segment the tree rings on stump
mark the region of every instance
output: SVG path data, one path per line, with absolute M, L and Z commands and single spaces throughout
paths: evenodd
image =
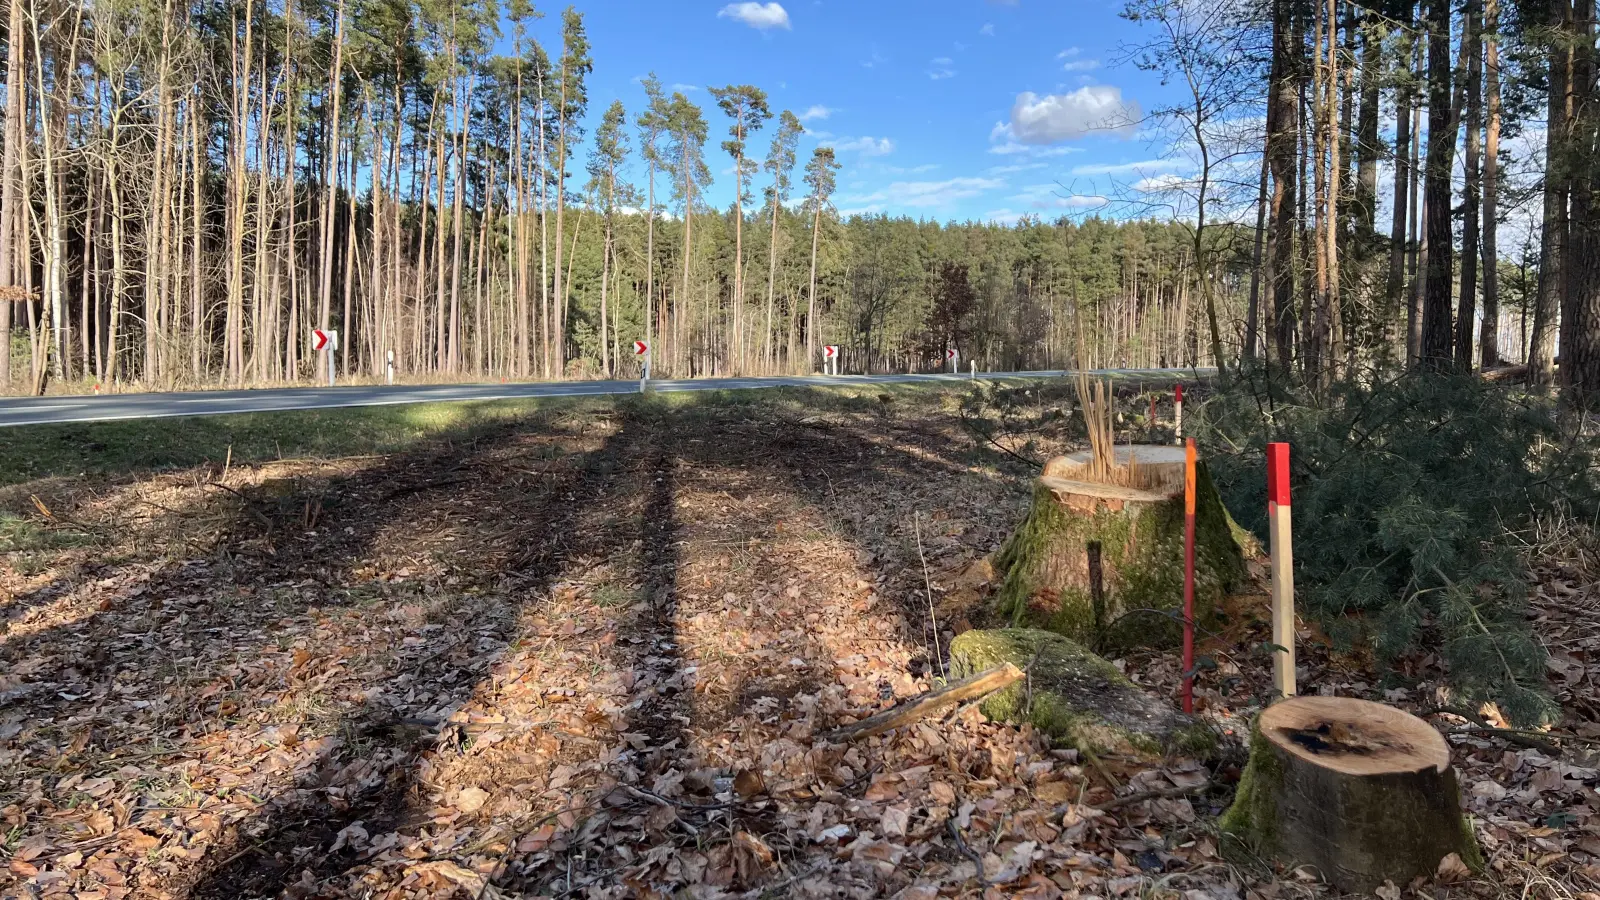
M 1389 706 L 1350 698 L 1294 697 L 1270 707 L 1259 716 L 1252 734 L 1249 761 L 1236 797 L 1220 824 L 1227 843 L 1289 866 L 1310 866 L 1341 891 L 1370 892 L 1387 881 L 1403 886 L 1418 876 L 1433 876 L 1443 858 L 1453 853 L 1475 871 L 1483 865 L 1472 830 L 1462 811 L 1458 785 L 1444 738 L 1425 721 Z
M 1184 521 L 1184 448 L 1161 445 L 1117 446 L 1111 479 L 1097 475 L 1088 451 L 1050 459 L 1037 483 L 1029 512 L 995 560 L 1003 581 L 996 608 L 1012 625 L 1047 629 L 1089 645 L 1117 647 L 1174 642 L 1181 634 Z M 1196 558 L 1196 615 L 1204 621 L 1223 596 L 1245 580 L 1243 558 L 1232 522 L 1202 460 L 1197 467 Z M 1099 544 L 1103 585 L 1099 604 L 1091 581 L 1088 545 Z

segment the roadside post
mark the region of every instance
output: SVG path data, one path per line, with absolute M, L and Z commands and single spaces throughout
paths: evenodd
M 839 349 L 837 345 L 825 345 L 823 348 L 824 364 L 824 375 L 838 375 L 838 363 Z
M 1175 430 L 1176 440 L 1180 443 L 1183 439 L 1182 419 L 1183 415 L 1183 385 L 1180 383 L 1175 386 Z
M 389 386 L 394 384 L 394 367 L 395 353 L 391 348 L 386 354 L 386 382 Z
M 1194 648 L 1195 630 L 1194 613 L 1195 579 L 1196 507 L 1196 448 L 1194 440 L 1190 438 L 1185 443 L 1185 455 L 1184 484 L 1185 498 L 1183 600 L 1184 605 L 1182 706 L 1185 713 L 1193 713 Z
M 338 346 L 338 330 L 331 330 L 313 329 L 311 335 L 313 351 L 326 353 L 326 363 L 328 375 L 328 386 L 334 386 L 336 377 L 335 367 L 337 362 L 334 353 Z
M 650 377 L 650 365 L 651 361 L 649 344 L 642 340 L 635 340 L 633 345 L 636 356 L 641 358 L 642 366 L 642 373 L 640 383 L 640 392 L 643 393 L 646 389 L 647 383 Z
M 976 360 L 970 361 L 971 370 L 971 379 L 975 380 L 977 376 L 976 369 Z
M 959 367 L 959 351 L 954 347 L 947 349 L 947 360 L 949 361 L 951 374 L 957 374 Z
M 1281 442 L 1268 443 L 1268 505 L 1271 571 L 1272 635 L 1274 667 L 1273 682 L 1275 691 L 1282 697 L 1294 696 L 1296 692 L 1295 622 L 1289 472 L 1289 444 Z

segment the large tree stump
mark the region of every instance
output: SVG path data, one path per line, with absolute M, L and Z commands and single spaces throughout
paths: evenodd
M 1180 636 L 1183 589 L 1184 449 L 1158 445 L 1117 446 L 1116 459 L 1124 485 L 1091 481 L 1089 451 L 1051 459 L 1037 483 L 1030 511 L 995 560 L 1003 579 L 997 610 L 1014 625 L 1044 628 L 1084 643 L 1113 647 L 1171 643 Z M 1206 621 L 1222 596 L 1242 583 L 1246 575 L 1236 530 L 1202 460 L 1197 467 L 1196 564 L 1196 617 Z M 1088 546 L 1098 543 L 1104 582 L 1102 602 L 1098 605 L 1091 589 Z
M 1425 721 L 1389 706 L 1350 698 L 1296 697 L 1267 708 L 1258 718 L 1252 733 L 1249 761 L 1234 802 L 1220 823 L 1227 842 L 1288 866 L 1312 865 L 1326 880 L 1344 891 L 1369 892 L 1388 881 L 1402 887 L 1416 877 L 1434 875 L 1442 859 L 1453 853 L 1476 872 L 1483 864 L 1470 824 L 1462 812 L 1458 786 L 1444 738 Z

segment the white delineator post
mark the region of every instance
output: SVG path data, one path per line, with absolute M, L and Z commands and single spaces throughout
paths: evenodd
M 1296 695 L 1295 613 L 1292 553 L 1290 487 L 1288 466 L 1290 445 L 1280 442 L 1268 443 L 1268 502 L 1271 572 L 1272 638 L 1274 653 L 1273 685 L 1276 693 L 1282 698 Z
M 950 364 L 950 374 L 958 374 L 959 368 L 959 354 L 958 350 L 954 348 L 947 349 L 947 358 Z
M 393 349 L 386 351 L 386 382 L 389 386 L 394 384 L 394 363 L 395 355 Z
M 337 358 L 335 352 L 338 348 L 339 342 L 339 333 L 336 329 L 328 331 L 329 339 L 326 350 L 327 358 L 328 385 L 331 387 L 335 385 L 336 377 Z
M 642 371 L 640 382 L 640 393 L 645 392 L 650 375 L 650 348 L 647 342 L 640 340 L 635 340 L 634 345 L 636 356 L 641 357 Z
M 1180 383 L 1175 386 L 1175 427 L 1176 443 L 1183 444 L 1183 430 L 1182 426 L 1183 410 L 1183 385 Z
M 971 378 L 975 380 L 976 378 L 976 360 L 970 361 L 971 370 Z

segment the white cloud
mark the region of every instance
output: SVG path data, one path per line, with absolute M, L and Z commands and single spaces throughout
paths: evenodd
M 887 138 L 875 138 L 868 136 L 863 136 L 856 138 L 824 139 L 820 143 L 832 146 L 839 151 L 855 151 L 864 156 L 880 156 L 890 154 L 894 149 L 894 144 L 892 140 Z
M 1015 140 L 1025 144 L 1048 144 L 1077 139 L 1098 131 L 1127 135 L 1133 133 L 1139 110 L 1137 104 L 1130 100 L 1124 101 L 1120 88 L 1109 85 L 1093 85 L 1065 94 L 1038 95 L 1025 91 L 1018 95 L 1011 112 L 1010 131 Z
M 1088 164 L 1076 166 L 1071 170 L 1073 175 L 1083 176 L 1112 175 L 1133 173 L 1142 174 L 1148 171 L 1164 167 L 1171 167 L 1173 163 L 1169 160 L 1147 160 L 1138 162 Z
M 978 33 L 983 36 L 992 37 L 995 35 L 995 26 L 991 23 L 985 23 L 980 29 Z
M 935 170 L 939 168 L 938 164 L 929 163 L 910 167 L 893 166 L 874 163 L 868 163 L 864 167 L 890 175 L 921 174 Z
M 821 105 L 813 105 L 797 116 L 801 121 L 820 120 L 827 120 L 835 110 L 831 108 Z
M 790 29 L 788 13 L 780 3 L 739 2 L 726 5 L 716 14 L 720 18 L 732 18 L 763 31 L 775 28 Z
M 982 216 L 983 221 L 1002 226 L 1012 226 L 1018 223 L 1022 217 L 1028 214 L 1006 208 L 987 211 Z
M 1070 153 L 1082 152 L 1081 148 L 1064 146 L 1043 146 L 1035 144 L 1023 144 L 1016 139 L 1010 125 L 1006 123 L 996 123 L 989 136 L 991 146 L 987 152 L 998 155 L 1024 155 L 1032 157 L 1049 157 L 1066 155 Z
M 1006 186 L 1002 179 L 975 177 L 958 177 L 942 181 L 899 181 L 869 194 L 841 197 L 842 201 L 856 205 L 863 211 L 877 211 L 881 209 L 910 207 L 921 208 L 946 206 L 960 200 L 980 195 L 988 191 Z
M 1080 47 L 1072 46 L 1061 51 L 1056 55 L 1056 59 L 1060 60 L 1073 58 L 1079 56 L 1081 52 Z
M 933 80 L 940 80 L 953 77 L 956 73 L 953 67 L 953 60 L 948 57 L 938 57 L 930 60 L 930 68 L 927 72 L 928 77 Z
M 984 173 L 991 175 L 1013 174 L 1038 169 L 1047 168 L 1049 164 L 1042 162 L 1030 162 L 989 167 Z
M 1095 59 L 1079 59 L 1066 62 L 1062 67 L 1063 71 L 1073 72 L 1078 71 L 1087 71 L 1095 69 L 1099 67 L 1099 61 Z
M 668 86 L 668 90 L 675 92 L 688 93 L 700 90 L 700 86 L 686 83 L 673 83 Z
M 1105 206 L 1108 201 L 1104 196 L 1093 194 L 1075 194 L 1057 183 L 1047 183 L 1027 186 L 1008 199 L 1025 204 L 1035 210 L 1068 209 L 1091 209 Z
M 1175 189 L 1188 183 L 1187 179 L 1172 173 L 1166 173 L 1140 179 L 1131 186 L 1134 191 L 1142 193 L 1158 193 Z

